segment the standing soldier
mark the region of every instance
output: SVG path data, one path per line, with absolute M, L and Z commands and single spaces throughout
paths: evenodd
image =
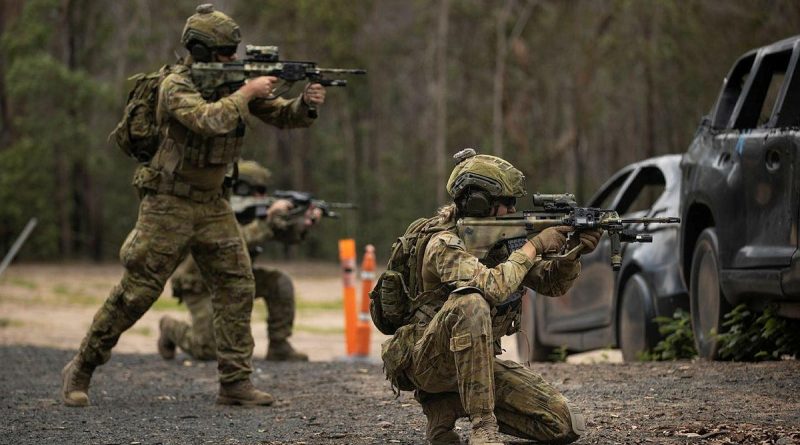
M 211 294 L 193 258 L 189 256 L 171 279 L 173 295 L 185 303 L 191 314 L 191 324 L 166 316 L 161 318 L 158 351 L 163 358 L 169 360 L 174 359 L 176 346 L 197 360 L 212 360 L 216 358 L 216 345 L 213 328 L 213 311 Z M 253 267 L 255 282 L 255 297 L 264 299 L 267 309 L 268 340 L 267 361 L 307 361 L 309 356 L 295 350 L 287 339 L 291 336 L 295 313 L 295 299 L 293 283 L 288 275 L 274 268 Z M 301 240 L 310 226 L 321 218 L 321 209 L 311 208 L 299 215 L 289 210 L 293 203 L 286 200 L 276 200 L 269 208 L 263 218 L 257 218 L 241 227 L 252 260 L 260 251 L 260 245 L 267 240 L 274 239 L 286 243 L 295 243 Z M 233 188 L 234 195 L 242 197 L 265 197 L 271 173 L 265 168 L 253 161 L 239 161 L 238 166 L 238 179 Z
M 565 293 L 580 272 L 580 260 L 543 261 L 536 253 L 560 250 L 565 244 L 569 226 L 546 229 L 492 267 L 483 264 L 466 250 L 457 230 L 456 220 L 463 216 L 479 217 L 500 216 L 515 212 L 516 198 L 524 196 L 524 175 L 507 161 L 493 156 L 475 154 L 474 150 L 468 149 L 456 155 L 457 163 L 445 188 L 455 202 L 445 207 L 420 230 L 419 220 L 408 229 L 428 238 L 427 245 L 417 254 L 414 249 L 426 241 L 416 241 L 407 263 L 419 290 L 411 298 L 410 308 L 402 319 L 409 320 L 383 346 L 382 356 L 387 375 L 395 388 L 413 390 L 427 418 L 427 441 L 433 444 L 456 444 L 461 442 L 453 429 L 458 417 L 469 417 L 472 427 L 470 444 L 501 444 L 498 431 L 544 443 L 570 443 L 581 435 L 585 427 L 584 418 L 559 392 L 539 375 L 515 362 L 498 359 L 501 336 L 514 332 L 524 285 L 542 294 L 556 296 Z M 595 249 L 601 231 L 582 232 L 575 242 L 584 244 L 584 253 Z M 373 318 L 381 328 L 380 312 L 373 307 Z M 421 267 L 410 267 L 421 262 Z
M 239 28 L 231 18 L 208 5 L 201 5 L 187 21 L 182 34 L 182 43 L 191 54 L 164 76 L 159 86 L 156 116 L 160 136 L 158 149 L 149 164 L 138 169 L 133 181 L 142 196 L 137 222 L 121 248 L 120 255 L 125 271 L 120 283 L 111 290 L 109 297 L 96 314 L 76 355 L 62 370 L 62 399 L 67 406 L 87 406 L 90 380 L 96 368 L 107 362 L 120 335 L 137 321 L 159 297 L 167 280 L 189 252 L 194 257 L 212 293 L 213 319 L 220 385 L 216 403 L 228 405 L 271 405 L 274 400 L 270 394 L 255 389 L 250 379 L 253 342 L 250 326 L 254 289 L 254 280 L 249 256 L 230 205 L 225 198 L 224 179 L 230 165 L 238 159 L 245 130 L 245 119 L 249 114 L 280 128 L 309 126 L 313 121 L 309 116 L 309 106 L 324 103 L 325 89 L 317 84 L 307 86 L 302 95 L 291 100 L 277 98 L 270 100 L 276 78 L 268 76 L 254 78 L 235 91 L 223 86 L 210 97 L 203 97 L 192 81 L 191 66 L 194 61 L 227 62 L 235 60 L 240 37 Z

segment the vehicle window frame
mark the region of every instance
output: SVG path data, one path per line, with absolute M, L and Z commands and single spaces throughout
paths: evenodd
M 747 88 L 750 81 L 750 75 L 755 67 L 757 52 L 753 51 L 742 56 L 736 63 L 724 80 L 722 90 L 720 93 L 712 118 L 712 127 L 719 128 L 728 128 L 734 118 L 738 104 Z
M 795 127 L 800 125 L 800 78 L 797 74 L 798 59 L 800 58 L 800 40 L 794 44 L 792 55 L 784 79 L 784 84 L 780 93 L 776 101 L 774 110 L 768 126 L 772 128 Z
M 638 167 L 626 167 L 614 174 L 589 201 L 588 207 L 615 209 L 619 198 L 626 188 L 628 183 L 638 169 Z M 600 206 L 610 197 L 609 206 Z
M 647 209 L 641 209 L 633 212 L 647 214 L 651 213 L 657 202 L 663 197 L 667 190 L 667 175 L 660 166 L 654 164 L 642 166 L 637 169 L 636 175 L 632 176 L 627 184 L 623 193 L 619 195 L 614 210 L 621 215 L 627 215 L 631 213 L 630 209 L 633 204 L 636 203 L 640 195 L 644 192 L 646 187 L 650 185 L 659 185 L 663 186 L 662 190 Z M 660 181 L 653 181 L 649 176 L 655 173 L 651 172 L 657 172 Z
M 765 125 L 759 125 L 758 120 L 761 114 L 773 76 L 780 71 L 780 67 L 785 66 L 783 73 L 788 73 L 793 59 L 792 48 L 783 48 L 783 49 L 759 53 L 754 64 L 744 89 L 740 97 L 731 120 L 731 128 L 738 130 L 748 130 L 758 128 L 763 128 L 769 125 L 775 112 L 775 108 L 781 101 L 782 94 L 785 89 L 785 75 L 769 117 Z

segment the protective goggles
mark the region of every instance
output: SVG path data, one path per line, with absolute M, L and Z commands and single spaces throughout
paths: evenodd
M 494 198 L 495 202 L 504 205 L 504 206 L 509 208 L 511 207 L 515 207 L 517 200 L 517 198 L 513 196 L 502 196 L 500 197 Z
M 267 187 L 260 185 L 252 185 L 246 182 L 242 181 L 237 181 L 233 187 L 232 191 L 234 195 L 242 196 L 263 195 L 267 194 Z
M 237 51 L 237 46 L 233 45 L 229 46 L 223 46 L 215 47 L 215 49 L 216 53 L 222 56 L 226 57 L 230 57 L 234 55 Z

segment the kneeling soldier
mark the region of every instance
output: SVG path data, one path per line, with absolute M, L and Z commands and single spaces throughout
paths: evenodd
M 557 296 L 567 291 L 580 272 L 580 260 L 542 260 L 536 253 L 558 250 L 565 246 L 569 227 L 555 227 L 544 230 L 498 264 L 486 266 L 466 250 L 456 228 L 457 218 L 501 216 L 515 212 L 516 198 L 525 195 L 523 174 L 506 161 L 493 156 L 479 155 L 469 148 L 456 155 L 457 164 L 448 181 L 447 190 L 454 202 L 440 209 L 436 218 L 429 219 L 424 229 L 409 229 L 418 231 L 416 247 L 424 246 L 417 254 L 412 247 L 408 264 L 414 285 L 404 320 L 408 321 L 383 346 L 382 356 L 388 378 L 400 389 L 413 390 L 428 420 L 426 438 L 431 444 L 458 444 L 460 438 L 453 430 L 457 418 L 468 416 L 472 426 L 470 444 L 503 443 L 497 431 L 545 443 L 569 443 L 578 439 L 585 427 L 584 417 L 558 391 L 538 374 L 516 362 L 498 359 L 501 337 L 516 331 L 524 285 L 544 295 Z M 593 251 L 602 232 L 590 231 L 575 237 L 575 242 L 584 244 L 582 253 Z
M 185 303 L 191 314 L 192 324 L 166 316 L 161 318 L 158 345 L 159 354 L 166 360 L 174 359 L 176 346 L 197 360 L 212 360 L 216 358 L 216 343 L 214 335 L 212 298 L 210 290 L 193 258 L 189 256 L 172 278 L 173 295 Z M 269 342 L 266 359 L 276 361 L 308 361 L 307 355 L 294 349 L 287 339 L 292 334 L 295 312 L 295 296 L 293 283 L 287 274 L 277 269 L 259 266 L 252 269 L 255 280 L 255 297 L 264 299 L 267 309 L 267 333 Z M 242 226 L 242 233 L 252 260 L 260 253 L 260 244 L 271 239 L 292 244 L 301 240 L 310 226 L 321 218 L 321 209 L 311 208 L 303 215 L 292 215 L 289 210 L 292 203 L 286 200 L 276 200 L 269 208 L 263 218 L 257 218 Z M 264 167 L 253 161 L 240 161 L 238 165 L 238 180 L 232 191 L 239 197 L 264 198 L 272 174 Z

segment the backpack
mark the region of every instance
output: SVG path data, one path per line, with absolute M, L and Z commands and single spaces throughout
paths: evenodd
M 123 153 L 143 163 L 148 162 L 155 154 L 159 145 L 159 129 L 156 120 L 156 110 L 160 83 L 170 72 L 170 65 L 165 65 L 156 72 L 136 74 L 128 79 L 135 82 L 134 87 L 130 90 L 122 118 L 113 131 L 109 134 L 109 140 L 114 139 L 117 145 Z
M 383 334 L 392 335 L 401 327 L 409 323 L 411 316 L 418 306 L 417 297 L 421 292 L 422 259 L 429 240 L 434 234 L 448 229 L 448 227 L 439 225 L 440 217 L 418 219 L 411 223 L 403 235 L 394 242 L 386 271 L 382 273 L 370 294 L 370 313 L 374 324 Z

